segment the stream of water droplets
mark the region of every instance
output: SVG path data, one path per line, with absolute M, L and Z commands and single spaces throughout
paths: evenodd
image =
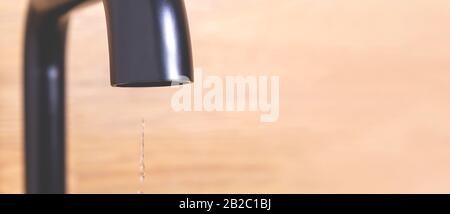
M 141 124 L 141 134 L 140 147 L 139 170 L 139 183 L 140 183 L 139 187 L 138 194 L 144 194 L 143 190 L 145 179 L 146 174 L 145 173 L 145 121 L 146 120 L 142 119 Z

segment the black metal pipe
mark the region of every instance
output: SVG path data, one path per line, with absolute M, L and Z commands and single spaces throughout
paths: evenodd
M 26 193 L 65 193 L 66 189 L 65 154 L 65 53 L 66 35 L 70 11 L 83 4 L 95 2 L 95 0 L 31 0 L 29 8 L 26 27 L 24 71 L 25 123 L 25 155 Z M 111 85 L 121 87 L 144 87 L 165 86 L 188 83 L 193 80 L 193 67 L 188 24 L 183 0 L 103 0 L 107 17 L 110 58 Z

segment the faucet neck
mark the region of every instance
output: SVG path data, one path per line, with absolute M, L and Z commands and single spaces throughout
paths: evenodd
M 68 19 L 49 11 L 45 11 L 36 9 L 38 0 L 32 2 L 29 8 L 27 22 L 25 46 L 24 76 L 25 108 L 25 133 L 26 193 L 65 193 L 65 154 L 65 92 L 64 81 L 65 45 Z

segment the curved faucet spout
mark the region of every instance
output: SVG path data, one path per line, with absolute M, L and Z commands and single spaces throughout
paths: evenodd
M 96 0 L 30 0 L 26 27 L 24 71 L 25 115 L 25 135 L 26 193 L 65 193 L 65 186 L 65 57 L 66 32 L 69 20 L 69 12 L 80 6 L 96 2 Z M 183 0 L 103 0 L 108 28 L 108 32 L 110 67 L 110 82 L 112 86 L 123 87 L 145 87 L 168 86 L 175 84 L 184 84 L 193 81 L 193 66 L 188 23 Z

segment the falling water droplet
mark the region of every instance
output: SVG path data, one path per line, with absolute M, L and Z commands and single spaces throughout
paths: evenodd
M 139 177 L 140 185 L 140 189 L 138 192 L 138 194 L 144 194 L 143 190 L 145 179 L 145 150 L 145 121 L 146 120 L 142 119 L 141 124 L 141 132 L 140 149 L 139 172 L 140 170 Z

